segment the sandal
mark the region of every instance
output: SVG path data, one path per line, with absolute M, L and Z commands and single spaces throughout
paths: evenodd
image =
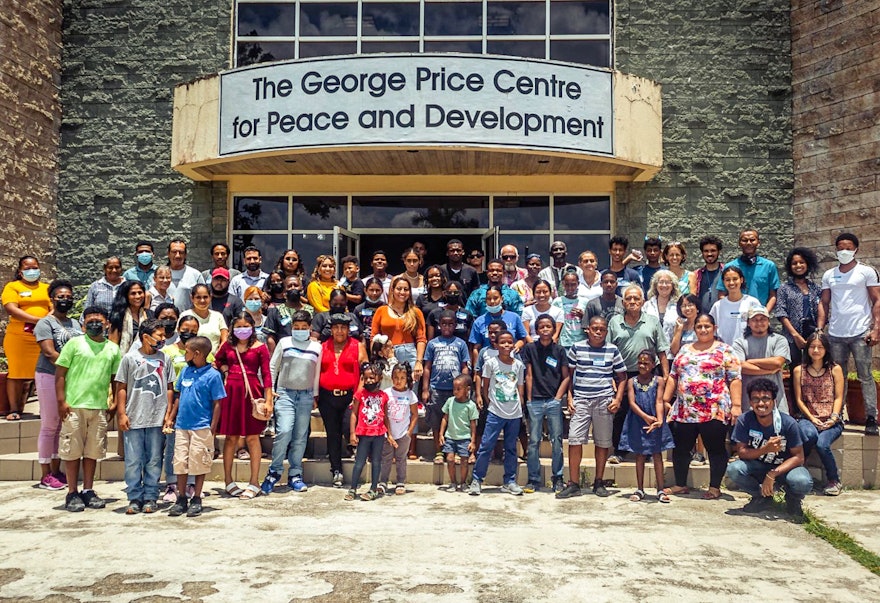
M 259 486 L 248 484 L 239 498 L 241 499 L 248 500 L 256 498 L 261 492 Z
M 395 495 L 403 495 L 406 493 L 406 489 L 404 485 L 400 484 L 396 486 L 395 491 Z
M 434 457 L 433 462 L 436 465 L 440 465 L 444 464 L 444 456 L 442 452 L 437 452 Z
M 377 492 L 381 495 L 385 495 L 387 490 L 387 485 L 384 483 L 379 483 L 377 487 Z
M 669 503 L 672 501 L 671 500 L 668 494 L 663 490 L 658 490 L 657 498 L 660 503 Z
M 250 460 L 250 455 L 248 450 L 246 449 L 241 449 L 236 452 L 236 458 L 240 460 Z
M 679 496 L 688 495 L 690 492 L 689 488 L 685 486 L 675 486 L 671 487 L 663 488 L 662 492 L 668 496 L 671 495 L 675 495 Z
M 226 493 L 232 497 L 240 497 L 244 492 L 244 490 L 238 486 L 235 481 L 226 484 L 225 489 Z
M 628 498 L 632 502 L 638 502 L 643 501 L 646 495 L 643 489 L 638 489 Z
M 345 502 L 346 501 L 353 501 L 355 498 L 356 494 L 356 490 L 350 488 L 344 497 Z
M 713 488 L 711 487 L 700 497 L 704 500 L 717 500 L 721 498 L 721 492 L 719 488 Z
M 379 496 L 377 492 L 373 490 L 370 490 L 359 496 L 362 501 L 372 501 L 376 500 Z
M 18 412 L 13 411 L 8 413 L 5 417 L 6 421 L 18 421 L 22 418 Z
M 409 454 L 407 458 L 410 460 L 417 460 L 418 458 L 419 457 L 415 454 Z

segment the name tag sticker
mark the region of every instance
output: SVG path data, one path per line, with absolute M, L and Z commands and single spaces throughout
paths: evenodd
M 290 324 L 291 320 L 292 319 L 288 316 L 283 316 L 280 321 L 282 325 L 286 326 L 286 325 Z
M 349 328 L 350 332 L 356 332 L 358 329 L 357 325 L 353 324 L 351 324 Z
M 21 291 L 19 294 L 20 297 L 30 297 L 32 296 L 32 292 L 30 291 Z
M 192 386 L 194 381 L 191 379 L 185 379 L 181 381 L 181 386 L 184 387 L 188 387 Z
M 467 318 L 467 314 L 463 312 L 457 312 L 456 314 L 456 318 L 459 320 L 466 320 Z
M 372 316 L 374 312 L 375 311 L 371 308 L 365 308 L 362 310 L 362 314 L 365 316 Z
M 558 362 L 556 358 L 551 357 L 547 357 L 546 360 L 546 364 L 551 367 L 554 368 L 558 367 Z

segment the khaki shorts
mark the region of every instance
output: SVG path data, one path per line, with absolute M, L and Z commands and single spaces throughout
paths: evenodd
M 94 409 L 71 408 L 70 414 L 62 421 L 59 442 L 59 458 L 63 460 L 78 460 L 82 458 L 95 459 L 102 459 L 106 456 L 107 440 L 106 436 L 108 424 L 106 410 Z
M 596 446 L 602 448 L 608 448 L 612 447 L 613 414 L 608 411 L 607 407 L 613 400 L 612 396 L 602 398 L 574 398 L 575 412 L 571 418 L 569 430 L 569 445 L 584 445 L 588 443 L 588 436 L 591 423 L 593 431 L 593 439 Z
M 213 463 L 214 437 L 209 427 L 197 430 L 189 430 L 175 429 L 175 443 L 173 457 L 173 470 L 176 475 L 204 475 L 209 473 Z

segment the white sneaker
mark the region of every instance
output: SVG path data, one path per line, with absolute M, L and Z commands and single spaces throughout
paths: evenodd
M 470 486 L 469 491 L 468 489 L 468 494 L 472 496 L 479 496 L 481 493 L 481 483 L 478 479 L 473 479 Z
M 501 487 L 501 492 L 508 493 L 517 496 L 523 495 L 524 489 L 515 482 L 511 482 L 506 484 Z

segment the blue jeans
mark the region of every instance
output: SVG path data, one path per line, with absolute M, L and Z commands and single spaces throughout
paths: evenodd
M 825 470 L 826 478 L 829 482 L 839 482 L 839 473 L 834 456 L 831 451 L 831 444 L 841 436 L 844 427 L 841 421 L 829 428 L 820 432 L 814 424 L 807 419 L 799 419 L 798 425 L 803 441 L 805 459 L 815 447 Z
M 164 440 L 161 427 L 149 427 L 151 428 L 131 429 L 125 433 L 123 438 L 125 458 L 124 463 L 124 477 L 127 488 L 127 496 L 129 501 L 156 501 L 158 497 L 162 465 L 162 446 Z
M 489 411 L 487 418 L 473 473 L 473 478 L 482 482 L 487 472 L 491 453 L 503 429 L 504 435 L 504 474 L 503 483 L 505 484 L 516 481 L 517 460 L 516 446 L 520 429 L 521 418 L 511 419 L 504 419 Z
M 872 348 L 868 346 L 864 339 L 866 333 L 853 337 L 839 337 L 829 336 L 832 359 L 843 368 L 845 374 L 850 352 L 852 354 L 861 388 L 867 416 L 877 418 L 878 411 L 877 404 L 877 388 L 872 375 Z
M 276 426 L 276 433 L 273 440 L 272 459 L 269 472 L 280 475 L 283 471 L 283 462 L 286 455 L 289 465 L 288 480 L 298 477 L 302 478 L 303 470 L 302 461 L 307 443 L 314 398 L 312 390 L 293 390 L 280 387 L 274 402 L 274 407 Z
M 562 446 L 563 417 L 560 401 L 552 398 L 537 398 L 527 402 L 530 429 L 527 462 L 529 482 L 541 485 L 540 470 L 539 449 L 543 431 L 543 419 L 547 418 L 549 437 L 552 447 L 552 458 L 551 471 L 554 478 L 562 478 L 564 464 Z
M 774 468 L 774 465 L 758 460 L 736 460 L 727 466 L 727 476 L 742 490 L 754 497 L 762 497 L 761 485 L 769 471 Z M 786 496 L 802 499 L 812 490 L 813 481 L 806 467 L 801 466 L 793 469 L 777 478 L 776 486 L 785 486 Z

